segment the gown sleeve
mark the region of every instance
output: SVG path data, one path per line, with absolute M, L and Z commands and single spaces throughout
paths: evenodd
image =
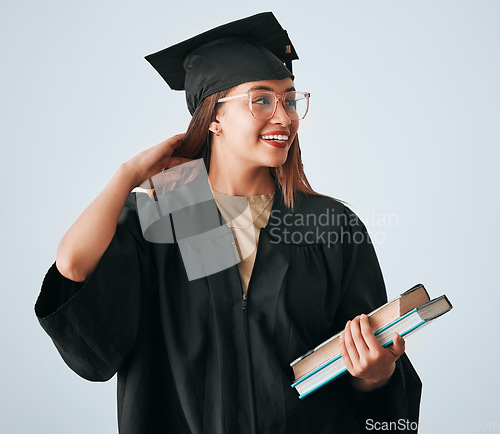
M 40 294 L 35 305 L 35 312 L 41 325 L 53 341 L 62 358 L 71 369 L 84 378 L 93 381 L 105 381 L 111 378 L 124 362 L 135 344 L 140 316 L 141 300 L 150 286 L 145 283 L 148 277 L 148 250 L 142 235 L 135 210 L 135 200 L 132 193 L 128 198 L 121 213 L 113 239 L 94 270 L 84 282 L 75 282 L 63 276 L 58 270 L 55 263 L 49 269 L 44 279 Z
M 349 208 L 345 207 L 347 219 L 342 233 L 343 263 L 339 306 L 331 330 L 332 335 L 343 329 L 347 321 L 362 313 L 367 314 L 388 301 L 383 277 L 374 248 L 366 228 L 359 218 Z M 357 414 L 361 429 L 366 427 L 368 418 L 374 421 L 386 422 L 402 420 L 410 422 L 418 422 L 421 391 L 422 384 L 417 374 L 405 353 L 396 361 L 396 369 L 390 380 L 385 386 L 370 392 L 360 392 L 351 385 L 349 373 L 340 379 L 348 397 L 352 402 Z

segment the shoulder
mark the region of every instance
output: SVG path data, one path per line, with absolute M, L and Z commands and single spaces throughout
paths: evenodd
M 133 192 L 128 195 L 120 215 L 119 219 L 118 224 L 125 225 L 130 224 L 131 220 L 133 221 L 138 218 L 137 209 L 137 193 Z
M 138 203 L 141 199 L 144 194 L 133 192 L 128 195 L 120 215 L 118 221 L 117 229 L 123 229 L 127 231 L 132 235 L 138 240 L 142 242 L 143 239 L 140 221 L 138 211 Z
M 358 217 L 350 208 L 340 201 L 331 197 L 300 192 L 297 196 L 293 209 L 276 207 L 271 213 L 267 230 L 281 243 L 296 245 L 325 245 L 329 246 L 340 245 L 347 241 L 345 237 L 354 232 L 366 230 Z
M 334 226 L 354 226 L 363 225 L 357 214 L 349 208 L 346 204 L 341 201 L 326 195 L 317 195 L 303 192 L 299 192 L 298 198 L 296 206 L 294 207 L 293 214 L 300 215 L 308 215 L 315 216 L 319 219 L 321 216 L 324 220 L 328 216 L 330 224 Z

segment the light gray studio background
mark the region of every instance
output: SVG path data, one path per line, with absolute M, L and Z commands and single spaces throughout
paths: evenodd
M 311 108 L 299 131 L 306 172 L 314 189 L 346 201 L 366 223 L 373 238 L 391 299 L 420 281 L 434 297 L 445 293 L 454 305 L 453 311 L 407 340 L 407 352 L 423 382 L 420 432 L 500 432 L 498 359 L 499 225 L 500 208 L 498 199 L 500 71 L 500 2 L 483 0 L 369 1 L 305 1 L 300 3 L 255 1 L 243 5 L 226 0 L 216 2 L 112 1 L 1 0 L 0 13 L 0 82 L 2 211 L 0 328 L 1 332 L 0 433 L 116 433 L 115 377 L 107 383 L 89 383 L 68 369 L 32 312 L 44 274 L 55 259 L 57 245 L 63 234 L 108 181 L 119 165 L 140 151 L 186 129 L 189 119 L 183 93 L 172 91 L 142 57 L 212 27 L 259 12 L 272 10 L 287 30 L 301 59 L 294 64 L 297 89 L 311 92 Z

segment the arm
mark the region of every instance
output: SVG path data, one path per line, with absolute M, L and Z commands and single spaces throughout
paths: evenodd
M 129 194 L 130 190 L 144 179 L 150 178 L 166 166 L 170 167 L 184 162 L 184 158 L 170 158 L 171 152 L 181 136 L 176 136 L 140 154 L 121 166 L 107 186 L 69 230 L 61 242 L 57 257 L 58 263 L 51 266 L 45 277 L 35 307 L 35 312 L 41 325 L 50 337 L 67 365 L 80 376 L 92 381 L 105 381 L 111 378 L 127 360 L 133 349 L 144 324 L 142 314 L 156 288 L 155 276 L 147 242 L 143 237 L 136 209 L 136 196 Z M 170 179 L 170 171 L 165 175 Z
M 344 350 L 350 375 L 344 379 L 345 393 L 358 415 L 360 426 L 365 426 L 365 421 L 369 418 L 382 421 L 393 421 L 401 418 L 418 422 L 419 406 L 421 391 L 421 382 L 404 352 L 404 341 L 397 339 L 392 347 L 380 348 L 372 341 L 373 353 L 370 347 L 371 336 L 376 340 L 371 330 L 365 329 L 364 334 L 361 327 L 363 322 L 360 315 L 371 311 L 388 301 L 383 277 L 374 248 L 365 226 L 349 208 L 345 207 L 348 222 L 343 228 L 346 235 L 342 246 L 343 254 L 343 261 L 341 285 L 341 294 L 337 311 L 331 329 L 331 334 L 343 329 Z M 358 343 L 363 350 L 359 358 Z M 351 347 L 352 358 L 347 350 L 347 346 Z M 347 338 L 351 342 L 346 345 Z
M 180 134 L 170 138 L 159 144 L 140 153 L 126 163 L 122 164 L 104 189 L 70 228 L 60 242 L 57 253 L 56 262 L 57 269 L 65 277 L 71 280 L 79 282 L 85 281 L 88 276 L 95 268 L 111 241 L 116 230 L 118 219 L 128 196 L 131 190 L 166 167 L 171 167 L 191 160 L 180 157 L 172 157 L 172 153 L 184 135 Z

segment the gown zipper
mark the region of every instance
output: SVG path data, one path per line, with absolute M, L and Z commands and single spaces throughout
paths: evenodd
M 251 363 L 251 349 L 248 331 L 247 294 L 251 282 L 254 269 L 252 271 L 249 281 L 247 292 L 243 292 L 243 287 L 239 270 L 237 265 L 232 267 L 237 277 L 242 294 L 242 316 L 246 350 L 247 361 L 249 370 L 251 387 L 251 403 L 252 407 L 251 412 L 252 418 L 250 427 L 250 431 L 255 434 L 257 425 L 256 414 L 255 391 L 253 385 L 253 373 Z M 218 209 L 220 224 L 226 224 L 219 209 Z M 257 250 L 254 265 L 255 266 L 257 258 L 260 239 L 260 236 L 257 245 Z

